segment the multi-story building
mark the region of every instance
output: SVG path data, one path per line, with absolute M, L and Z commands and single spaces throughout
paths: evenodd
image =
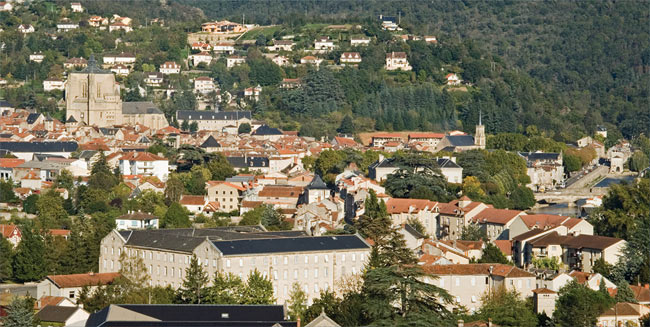
M 166 62 L 161 65 L 160 68 L 160 72 L 163 74 L 179 74 L 181 69 L 179 64 L 169 61 L 171 62 Z
M 133 229 L 155 229 L 159 228 L 159 218 L 151 214 L 144 212 L 136 211 L 129 211 L 128 213 L 120 216 L 116 218 L 115 222 L 118 230 Z
M 277 303 L 287 302 L 293 283 L 300 283 L 309 300 L 319 297 L 321 290 L 337 291 L 338 283 L 341 279 L 361 273 L 370 254 L 370 246 L 357 235 L 347 235 L 308 237 L 302 232 L 297 231 L 277 232 L 266 232 L 256 225 L 207 229 L 187 229 L 112 231 L 101 242 L 99 265 L 100 272 L 114 272 L 119 270 L 119 260 L 121 253 L 142 258 L 144 264 L 150 277 L 150 284 L 165 286 L 180 287 L 193 255 L 198 258 L 200 264 L 210 277 L 217 272 L 231 273 L 244 279 L 255 269 L 272 282 Z
M 65 81 L 61 80 L 62 79 L 52 77 L 47 79 L 43 81 L 43 90 L 47 92 L 57 90 L 64 90 L 65 88 Z
M 407 199 L 391 198 L 386 203 L 387 210 L 390 215 L 394 225 L 397 226 L 410 223 L 410 220 L 415 220 L 420 222 L 428 235 L 437 235 L 437 218 L 439 214 L 438 202 L 421 199 Z
M 327 36 L 323 36 L 318 38 L 314 41 L 314 48 L 317 50 L 321 50 L 330 51 L 334 49 L 335 47 L 333 40 L 332 40 Z
M 208 201 L 219 203 L 219 212 L 230 212 L 234 210 L 238 210 L 245 192 L 247 188 L 246 188 L 240 183 L 220 181 L 208 181 L 206 186 Z
M 361 55 L 357 52 L 345 52 L 341 54 L 340 61 L 343 64 L 358 64 L 362 62 Z
M 106 64 L 118 64 L 131 65 L 135 64 L 136 60 L 136 56 L 134 54 L 122 52 L 118 54 L 107 54 L 103 56 L 103 63 Z
M 564 179 L 564 170 L 562 153 L 545 153 L 537 151 L 539 152 L 519 152 L 519 155 L 525 159 L 527 164 L 527 175 L 531 178 L 531 183 L 526 186 L 530 188 L 534 191 L 541 191 L 551 189 L 557 185 L 563 183 Z
M 197 66 L 202 63 L 204 63 L 209 66 L 213 59 L 212 56 L 209 52 L 203 51 L 202 52 L 195 54 L 190 55 L 188 59 L 191 61 L 193 66 Z
M 160 180 L 165 181 L 169 173 L 169 164 L 166 158 L 147 152 L 132 152 L 124 155 L 119 159 L 119 164 L 120 172 L 125 175 L 134 175 L 155 176 Z
M 427 273 L 438 278 L 433 280 L 425 276 L 425 281 L 446 290 L 452 297 L 454 304 L 466 307 L 472 313 L 479 309 L 482 304 L 481 297 L 504 286 L 508 290 L 516 290 L 520 295 L 524 299 L 532 295 L 532 290 L 536 288 L 536 279 L 535 275 L 513 266 L 502 264 L 453 264 L 449 265 L 426 265 L 424 268 Z
M 407 59 L 407 54 L 404 52 L 391 52 L 386 55 L 386 59 L 385 68 L 387 70 L 397 70 L 410 71 L 412 68 L 409 63 Z
M 180 125 L 186 120 L 189 124 L 196 122 L 199 130 L 219 131 L 220 132 L 227 126 L 234 126 L 239 127 L 239 125 L 246 123 L 250 125 L 252 120 L 251 111 L 231 111 L 225 112 L 203 111 L 196 111 L 180 110 L 176 112 L 176 119 Z
M 206 76 L 202 76 L 194 79 L 194 91 L 201 94 L 206 94 L 215 91 L 215 87 L 214 80 L 211 78 Z

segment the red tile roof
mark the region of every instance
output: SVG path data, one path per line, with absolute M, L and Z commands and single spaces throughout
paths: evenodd
M 488 275 L 491 266 L 492 268 L 493 266 L 492 275 L 509 278 L 524 277 L 535 277 L 535 275 L 513 266 L 502 264 L 489 263 L 491 264 L 464 264 L 442 265 L 434 265 L 425 267 L 425 272 L 435 275 Z
M 22 159 L 9 158 L 0 158 L 0 167 L 3 168 L 14 168 L 26 162 Z
M 433 138 L 440 139 L 444 138 L 445 135 L 441 133 L 412 133 L 408 134 L 408 136 L 409 139 L 420 138 Z
M 115 272 L 111 273 L 91 273 L 81 274 L 59 275 L 50 275 L 45 277 L 54 283 L 57 287 L 62 288 L 71 288 L 76 287 L 91 286 L 104 285 L 112 283 L 116 278 L 121 275 L 118 273 Z
M 281 197 L 298 198 L 302 194 L 303 188 L 295 186 L 286 186 L 266 185 L 258 194 L 259 197 Z
M 204 205 L 206 202 L 205 197 L 201 195 L 183 195 L 181 198 L 179 203 L 182 205 Z
M 386 205 L 388 213 L 391 214 L 405 213 L 412 212 L 416 213 L 422 210 L 428 209 L 432 212 L 438 203 L 433 201 L 421 199 L 410 199 L 392 198 L 387 201 Z
M 503 209 L 486 208 L 473 217 L 472 221 L 479 223 L 488 223 L 504 225 L 506 224 L 519 215 L 525 212 L 516 210 Z
M 236 189 L 240 191 L 244 191 L 247 189 L 242 186 L 233 183 L 222 181 L 207 181 L 207 187 L 211 187 L 215 186 L 222 185 L 222 184 Z
M 16 225 L 2 224 L 0 224 L 0 235 L 5 238 L 9 238 L 13 234 L 14 230 L 16 230 L 18 229 Z
M 495 246 L 496 246 L 507 256 L 511 256 L 512 254 L 512 241 L 510 240 L 496 240 L 494 241 L 493 241 Z

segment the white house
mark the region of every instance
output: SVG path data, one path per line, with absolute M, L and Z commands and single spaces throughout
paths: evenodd
M 134 54 L 122 52 L 119 54 L 107 54 L 103 56 L 103 63 L 106 64 L 118 64 L 131 65 L 135 63 L 136 61 L 136 57 Z
M 272 58 L 272 62 L 279 66 L 289 66 L 291 63 L 289 59 L 285 56 L 277 55 L 279 56 L 275 56 Z
M 262 87 L 259 85 L 255 86 L 257 87 L 246 88 L 244 91 L 244 97 L 246 98 L 258 100 L 262 90 Z
M 194 91 L 198 93 L 205 94 L 215 90 L 215 85 L 213 79 L 209 77 L 205 76 L 201 76 L 194 79 Z
M 36 296 L 39 299 L 44 296 L 58 296 L 67 298 L 76 303 L 77 299 L 80 294 L 83 287 L 88 286 L 92 292 L 98 285 L 106 285 L 112 283 L 120 274 L 115 272 L 107 273 L 92 273 L 63 275 L 50 275 L 37 285 Z
M 32 54 L 31 54 L 29 58 L 30 61 L 35 61 L 33 62 L 41 63 L 44 59 L 45 55 L 41 52 L 36 53 Z
M 202 213 L 208 203 L 208 197 L 201 195 L 182 195 L 179 203 L 188 210 L 191 214 L 197 214 Z
M 362 62 L 361 55 L 357 52 L 345 52 L 341 54 L 340 61 L 343 64 L 358 64 Z
M 65 81 L 62 80 L 57 78 L 49 78 L 43 81 L 43 90 L 47 92 L 57 90 L 64 90 L 65 88 Z
M 245 63 L 246 62 L 246 58 L 239 56 L 230 56 L 226 58 L 226 60 L 227 68 L 231 68 Z
M 452 85 L 454 86 L 459 85 L 461 84 L 461 80 L 456 73 L 450 73 L 445 76 L 445 77 L 447 81 L 447 85 Z
M 78 2 L 74 2 L 70 4 L 70 6 L 73 12 L 83 12 L 84 10 L 83 6 Z
M 163 74 L 160 72 L 149 72 L 145 74 L 145 76 L 144 80 L 147 85 L 152 86 L 161 86 L 163 82 Z
M 309 64 L 313 65 L 318 66 L 322 63 L 323 59 L 318 58 L 313 56 L 305 56 L 300 59 L 300 63 L 303 64 Z
M 290 52 L 292 51 L 295 44 L 293 41 L 289 40 L 273 40 L 273 45 L 268 47 L 269 51 L 275 52 L 280 51 L 286 51 Z
M 370 41 L 370 38 L 363 36 L 359 36 L 355 37 L 351 37 L 350 39 L 350 42 L 351 46 L 364 46 L 369 45 Z
M 0 11 L 9 11 L 13 10 L 13 6 L 10 2 L 6 2 L 2 1 L 4 2 L 0 2 Z
M 317 50 L 323 50 L 330 51 L 334 49 L 335 47 L 333 40 L 332 40 L 327 36 L 324 36 L 317 38 L 314 43 L 314 48 Z
M 22 24 L 18 26 L 18 31 L 24 34 L 32 33 L 35 31 L 34 27 L 30 24 Z
M 39 322 L 39 326 L 84 326 L 90 315 L 89 313 L 80 307 L 72 306 L 63 306 L 47 305 L 35 314 Z
M 167 61 L 169 62 L 166 62 L 160 66 L 160 72 L 164 74 L 179 74 L 181 69 L 179 64 L 178 64 L 174 62 Z
M 166 158 L 147 152 L 131 152 L 122 156 L 119 160 L 119 164 L 120 172 L 124 175 L 133 175 L 156 176 L 159 180 L 164 181 L 167 179 L 169 172 L 169 164 Z
M 62 21 L 64 22 L 59 22 L 57 25 L 57 31 L 62 32 L 66 32 L 79 28 L 79 25 L 80 24 L 69 21 Z
M 409 71 L 413 68 L 409 64 L 406 53 L 404 52 L 391 52 L 386 55 L 386 59 L 385 68 L 387 70 L 398 70 Z
M 213 51 L 216 53 L 223 53 L 230 54 L 234 53 L 235 49 L 233 44 L 229 43 L 218 43 L 213 46 Z
M 159 228 L 159 219 L 158 217 L 148 213 L 142 212 L 129 211 L 127 214 L 120 216 L 116 218 L 116 225 L 118 230 L 135 229 L 155 229 Z
M 130 74 L 130 68 L 122 64 L 118 64 L 113 66 L 109 70 L 117 75 L 124 76 L 126 76 Z
M 211 54 L 205 51 L 203 51 L 197 54 L 190 55 L 188 59 L 192 61 L 193 66 L 197 66 L 201 63 L 206 63 L 204 64 L 208 65 L 212 62 L 212 58 L 213 59 Z
M 123 30 L 126 32 L 131 32 L 133 29 L 130 25 L 120 21 L 121 22 L 116 22 L 112 24 L 109 25 L 109 32 Z

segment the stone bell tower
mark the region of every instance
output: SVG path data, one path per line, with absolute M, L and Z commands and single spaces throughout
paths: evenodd
M 480 112 L 479 115 L 479 122 L 476 128 L 475 134 L 474 138 L 476 146 L 481 149 L 485 149 L 486 145 L 486 142 L 485 127 L 482 123 L 482 112 Z

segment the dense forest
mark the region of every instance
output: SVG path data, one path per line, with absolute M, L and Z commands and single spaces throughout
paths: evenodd
M 650 126 L 650 113 L 648 101 L 650 58 L 649 12 L 643 3 L 624 1 L 565 2 L 549 1 L 526 2 L 512 1 L 360 1 L 208 1 L 176 0 L 177 3 L 200 8 L 208 19 L 229 19 L 264 24 L 282 24 L 293 26 L 314 22 L 339 23 L 359 22 L 379 14 L 401 16 L 401 24 L 408 32 L 421 35 L 436 35 L 442 45 L 473 43 L 469 48 L 464 47 L 475 60 L 461 63 L 476 68 L 477 76 L 463 76 L 477 83 L 481 91 L 471 94 L 465 103 L 459 106 L 459 119 L 471 127 L 477 118 L 473 109 L 480 106 L 487 115 L 488 132 L 515 131 L 519 127 L 534 124 L 544 130 L 577 133 L 592 132 L 598 124 L 611 124 L 619 128 L 624 136 L 629 137 L 642 132 L 648 133 Z

